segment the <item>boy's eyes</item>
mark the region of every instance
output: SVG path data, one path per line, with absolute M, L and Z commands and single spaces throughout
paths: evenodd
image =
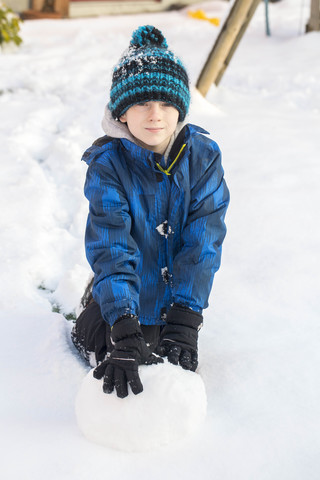
M 136 104 L 138 106 L 145 107 L 149 106 L 151 102 L 143 102 Z M 165 107 L 171 107 L 173 106 L 169 103 L 165 102 L 159 102 L 160 104 L 160 106 Z

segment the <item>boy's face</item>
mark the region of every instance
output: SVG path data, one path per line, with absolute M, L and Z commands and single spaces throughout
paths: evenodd
M 131 106 L 120 118 L 121 123 L 127 123 L 128 128 L 132 135 L 140 141 L 143 147 L 157 153 L 163 154 L 168 146 L 170 139 L 176 128 L 178 121 L 179 113 L 177 109 L 168 103 L 155 101 L 151 101 Z

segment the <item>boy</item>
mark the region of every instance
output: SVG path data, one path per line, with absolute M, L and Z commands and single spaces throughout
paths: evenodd
M 161 32 L 152 26 L 143 26 L 134 31 L 129 48 L 114 69 L 109 103 L 105 111 L 103 127 L 107 135 L 99 139 L 84 153 L 83 158 L 89 166 L 85 186 L 85 194 L 89 201 L 89 213 L 86 231 L 86 255 L 94 273 L 92 293 L 74 327 L 72 337 L 75 345 L 86 359 L 97 365 L 93 375 L 100 379 L 104 376 L 103 387 L 104 393 L 111 393 L 115 388 L 118 396 L 122 398 L 128 395 L 128 383 L 136 395 L 143 390 L 137 365 L 159 363 L 165 355 L 170 362 L 192 371 L 196 370 L 198 362 L 198 332 L 202 324 L 202 310 L 207 307 L 214 275 L 220 266 L 221 246 L 226 233 L 224 218 L 229 200 L 229 193 L 223 178 L 220 152 L 216 143 L 204 136 L 207 132 L 198 127 L 184 123 L 190 101 L 188 76 L 181 62 L 170 50 Z

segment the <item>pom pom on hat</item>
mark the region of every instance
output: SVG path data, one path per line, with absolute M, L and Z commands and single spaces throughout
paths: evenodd
M 149 101 L 161 101 L 169 103 L 179 111 L 179 121 L 183 121 L 189 109 L 190 99 L 189 82 L 187 73 L 182 63 L 168 48 L 167 42 L 161 31 L 153 26 L 148 25 L 137 28 L 133 33 L 129 48 L 122 57 L 119 63 L 114 69 L 110 94 L 109 108 L 114 118 L 118 119 L 133 105 Z
M 166 40 L 161 31 L 152 26 L 148 25 L 146 26 L 140 27 L 135 31 L 133 33 L 130 45 L 137 48 L 141 47 L 150 46 L 154 46 L 168 48 L 168 44 L 167 44 Z

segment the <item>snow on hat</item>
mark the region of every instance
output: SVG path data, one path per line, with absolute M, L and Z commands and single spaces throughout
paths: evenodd
M 179 121 L 183 121 L 189 109 L 190 97 L 188 75 L 182 63 L 169 49 L 165 38 L 161 32 L 153 26 L 147 25 L 139 28 L 134 32 L 128 49 L 114 68 L 110 96 L 109 108 L 114 118 L 118 119 L 133 105 L 149 101 L 160 101 L 169 103 L 179 111 Z

